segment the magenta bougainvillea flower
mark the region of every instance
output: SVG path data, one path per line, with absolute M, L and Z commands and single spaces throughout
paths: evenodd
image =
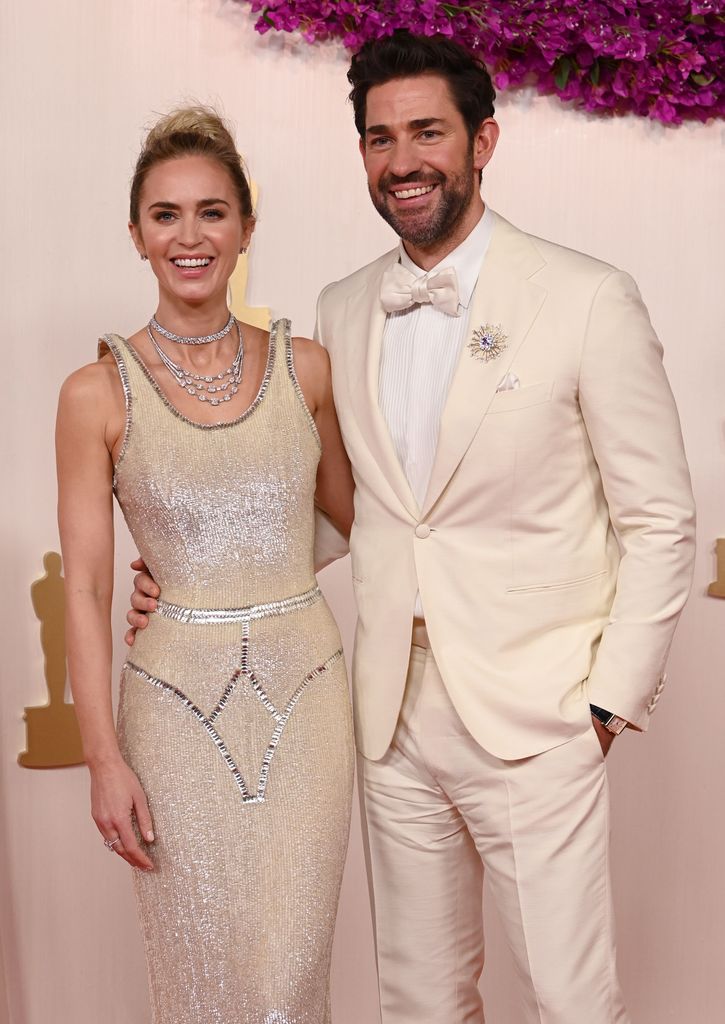
M 457 41 L 485 61 L 499 90 L 528 84 L 591 112 L 632 113 L 675 125 L 686 119 L 706 120 L 725 116 L 725 0 L 580 0 L 566 3 L 549 0 L 507 0 L 487 3 L 477 0 L 312 0 L 236 0 L 249 5 L 258 16 L 254 27 L 262 34 L 271 30 L 300 33 L 307 42 L 337 38 L 352 52 L 368 40 L 383 37 L 401 28 L 422 35 L 440 34 Z

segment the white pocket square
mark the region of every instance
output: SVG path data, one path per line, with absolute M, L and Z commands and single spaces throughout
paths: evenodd
M 507 373 L 499 383 L 496 390 L 497 393 L 505 391 L 518 389 L 520 386 L 520 382 L 518 376 L 512 373 Z

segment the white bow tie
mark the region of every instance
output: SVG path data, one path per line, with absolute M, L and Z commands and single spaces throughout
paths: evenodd
M 387 313 L 406 309 L 417 303 L 430 303 L 439 310 L 453 316 L 458 316 L 458 284 L 455 268 L 449 267 L 417 277 L 400 263 L 396 263 L 384 272 L 381 283 L 380 297 L 383 308 Z

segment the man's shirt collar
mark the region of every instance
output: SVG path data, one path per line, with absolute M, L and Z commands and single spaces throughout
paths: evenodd
M 459 290 L 459 305 L 464 308 L 468 308 L 479 276 L 481 266 L 489 245 L 493 230 L 494 216 L 487 205 L 480 219 L 462 243 L 435 266 L 428 273 L 446 267 L 455 267 Z M 411 260 L 401 240 L 399 261 L 403 266 L 417 276 L 421 276 L 426 272 Z

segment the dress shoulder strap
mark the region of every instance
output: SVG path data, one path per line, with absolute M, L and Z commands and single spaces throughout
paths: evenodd
M 120 335 L 112 334 L 107 334 L 98 339 L 97 348 L 97 359 L 99 360 L 110 353 L 116 362 L 126 398 L 130 398 L 130 379 L 127 362 L 125 356 L 128 351 L 128 344 Z
M 287 318 L 281 318 L 273 322 L 270 329 L 270 339 L 274 334 L 281 372 L 280 376 L 286 380 L 288 388 L 291 386 L 295 401 L 303 415 L 311 432 L 317 443 L 321 448 L 321 443 L 316 424 L 305 400 L 295 369 L 292 338 L 291 321 Z
M 133 397 L 129 370 L 125 355 L 128 350 L 128 344 L 120 335 L 112 334 L 106 334 L 98 340 L 97 351 L 97 358 L 100 359 L 109 352 L 113 357 L 116 363 L 124 395 L 125 405 L 125 423 L 123 440 L 119 454 L 114 465 L 113 487 L 115 491 L 118 470 L 125 456 L 129 443 L 133 418 Z

